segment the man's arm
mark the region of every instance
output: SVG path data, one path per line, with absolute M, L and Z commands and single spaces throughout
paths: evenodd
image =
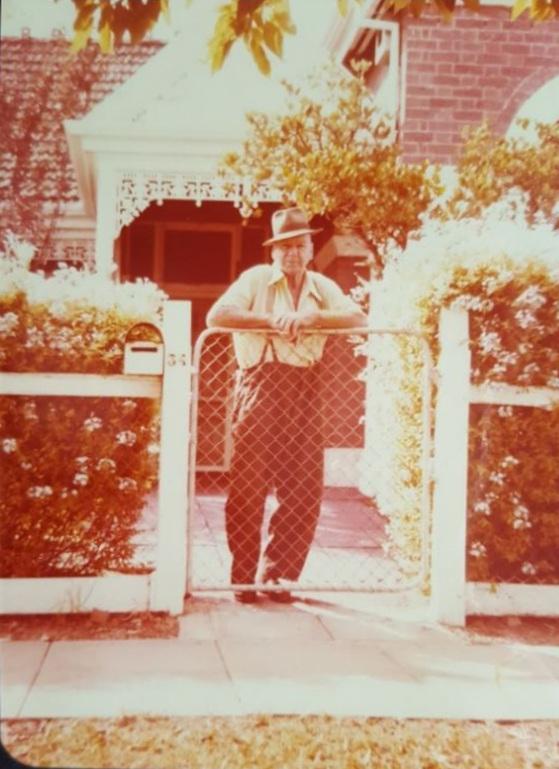
M 307 314 L 307 317 L 303 319 L 303 327 L 323 329 L 350 328 L 361 328 L 367 326 L 367 316 L 358 308 L 350 311 L 320 310 Z
M 208 313 L 206 321 L 209 328 L 221 327 L 226 328 L 245 328 L 250 329 L 267 328 L 272 328 L 272 317 L 268 314 L 257 313 L 251 310 L 242 309 L 233 305 L 221 305 L 217 304 L 212 307 Z
M 271 327 L 294 342 L 300 330 L 309 329 L 327 329 L 360 328 L 367 327 L 367 318 L 359 309 L 350 311 L 322 310 L 307 312 L 288 312 L 274 317 L 271 322 Z

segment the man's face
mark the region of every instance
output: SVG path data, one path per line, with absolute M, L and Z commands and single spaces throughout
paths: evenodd
M 313 255 L 313 244 L 310 234 L 305 234 L 274 243 L 272 250 L 272 259 L 275 265 L 279 267 L 285 275 L 294 277 L 302 274 Z

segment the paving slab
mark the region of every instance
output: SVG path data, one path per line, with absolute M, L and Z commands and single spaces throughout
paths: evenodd
M 185 715 L 233 713 L 238 706 L 237 698 L 215 643 L 179 640 L 134 640 L 117 641 L 61 641 L 52 644 L 37 679 L 20 713 L 20 717 L 97 717 L 141 713 Z
M 13 642 L 1 641 L 0 646 L 0 714 L 2 718 L 10 718 L 17 717 L 21 710 L 44 660 L 48 647 L 48 642 L 34 641 L 21 641 Z
M 256 605 L 242 606 L 234 604 L 226 605 L 218 611 L 211 613 L 217 638 L 221 640 L 245 639 L 249 640 L 258 639 L 262 641 L 286 639 L 295 639 L 306 644 L 330 640 L 331 636 L 325 628 L 318 617 L 298 610 L 295 605 L 278 605 L 264 599 Z
M 509 644 L 468 643 L 458 638 L 446 638 L 440 637 L 423 644 L 402 640 L 378 641 L 374 644 L 396 663 L 403 662 L 414 677 L 422 680 L 437 679 L 447 679 L 456 683 L 461 681 L 498 683 L 505 680 L 523 682 L 549 679 L 549 673 L 542 661 L 535 652 L 528 647 Z
M 2 717 L 108 717 L 126 714 L 196 715 L 237 715 L 247 713 L 313 713 L 404 718 L 559 719 L 559 648 L 490 639 L 473 640 L 466 633 L 424 622 L 424 606 L 388 601 L 383 610 L 380 602 L 356 595 L 305 597 L 286 607 L 264 601 L 254 606 L 238 606 L 227 593 L 187 600 L 179 625 L 179 638 L 150 640 L 29 642 L 2 642 Z M 414 615 L 422 621 L 409 621 Z
M 412 679 L 406 671 L 367 643 L 357 642 L 347 643 L 332 641 L 320 641 L 304 644 L 297 640 L 269 641 L 265 644 L 255 641 L 236 641 L 221 639 L 219 645 L 245 712 L 300 713 L 361 713 L 369 710 L 373 701 L 378 702 L 378 691 L 387 681 L 391 681 L 401 697 Z

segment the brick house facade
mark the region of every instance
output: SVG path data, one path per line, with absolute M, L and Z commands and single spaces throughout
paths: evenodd
M 372 23 L 386 24 L 399 39 L 398 62 L 390 62 L 388 48 L 382 38 L 385 30 L 372 28 L 361 29 L 352 37 L 340 33 L 337 43 L 340 59 L 347 63 L 353 58 L 366 58 L 376 64 L 370 78 L 372 91 L 381 90 L 392 67 L 398 70 L 391 87 L 397 90 L 399 133 L 406 159 L 415 162 L 427 159 L 444 164 L 454 164 L 463 129 L 487 120 L 497 133 L 506 133 L 522 105 L 541 88 L 553 81 L 557 113 L 555 119 L 559 119 L 559 19 L 534 25 L 526 16 L 512 22 L 508 5 L 483 6 L 478 14 L 459 7 L 448 23 L 437 13 L 426 9 L 418 20 L 408 13 L 394 17 L 383 14 L 378 3 L 372 3 L 369 12 Z
M 406 158 L 416 161 L 425 158 L 443 163 L 452 163 L 461 140 L 461 131 L 486 119 L 497 132 L 504 134 L 525 101 L 543 85 L 559 74 L 559 21 L 535 25 L 524 19 L 510 21 L 510 8 L 492 6 L 479 15 L 459 9 L 449 24 L 430 14 L 418 19 L 407 16 L 402 25 L 407 69 L 405 84 L 405 119 L 402 128 L 402 137 Z

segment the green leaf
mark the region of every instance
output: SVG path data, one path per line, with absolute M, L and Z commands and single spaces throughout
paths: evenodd
M 161 12 L 167 23 L 170 23 L 171 19 L 170 15 L 169 0 L 161 0 Z
M 233 39 L 225 41 L 212 38 L 208 45 L 208 49 L 211 71 L 214 73 L 218 71 L 222 66 L 233 44 Z
M 87 29 L 90 30 L 92 25 L 95 8 L 94 3 L 89 1 L 80 8 L 74 22 L 73 26 L 74 30 L 79 31 Z
M 526 11 L 531 8 L 531 0 L 515 0 L 511 10 L 511 18 L 514 22 L 520 15 Z
M 297 29 L 291 18 L 289 11 L 287 10 L 278 12 L 273 15 L 273 19 L 274 23 L 278 25 L 284 33 L 291 34 L 295 34 L 297 31 Z
M 338 11 L 341 16 L 346 16 L 348 12 L 348 0 L 337 0 Z
M 421 14 L 425 5 L 426 0 L 410 0 L 410 9 L 414 17 L 418 18 Z
M 90 27 L 76 31 L 72 40 L 70 49 L 72 53 L 76 53 L 83 49 L 87 44 L 90 35 L 91 29 L 91 25 Z
M 279 57 L 281 57 L 283 52 L 283 36 L 280 28 L 270 20 L 269 22 L 265 22 L 262 29 L 264 42 L 271 51 Z
M 455 0 L 435 0 L 435 3 L 442 17 L 445 22 L 449 22 L 451 21 L 454 8 Z
M 250 44 L 250 50 L 254 60 L 260 72 L 266 76 L 270 74 L 271 69 L 271 65 L 262 45 L 256 41 L 252 40 Z
M 102 53 L 112 53 L 114 50 L 114 38 L 113 33 L 111 27 L 109 23 L 105 23 L 99 32 L 99 45 Z

